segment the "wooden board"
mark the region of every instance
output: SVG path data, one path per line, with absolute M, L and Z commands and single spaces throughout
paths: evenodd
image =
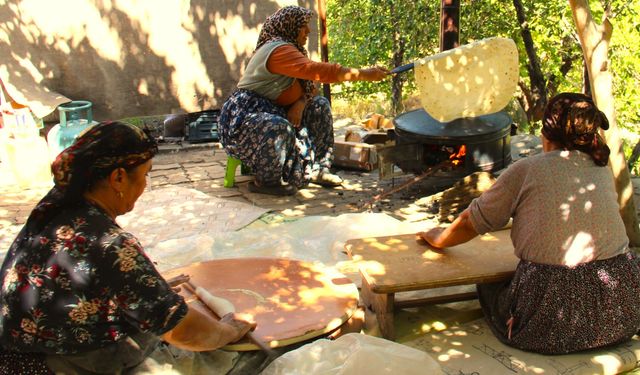
M 191 281 L 196 285 L 204 288 L 214 295 L 225 298 L 233 303 L 237 312 L 251 315 L 257 323 L 254 335 L 272 347 L 280 347 L 303 341 L 334 330 L 348 320 L 357 307 L 358 293 L 356 286 L 348 279 L 334 269 L 306 262 L 279 258 L 239 258 L 215 260 L 193 264 L 166 272 L 162 276 L 169 278 L 183 273 L 191 276 Z M 222 348 L 237 351 L 258 350 L 257 346 L 247 340 Z M 205 309 L 187 290 L 180 291 L 192 308 Z
M 480 236 L 464 244 L 442 250 L 434 250 L 414 234 L 347 240 L 345 247 L 352 258 L 360 263 L 360 270 L 373 293 L 392 293 L 450 286 L 492 282 L 506 279 L 513 275 L 519 260 L 513 253 L 509 229 Z

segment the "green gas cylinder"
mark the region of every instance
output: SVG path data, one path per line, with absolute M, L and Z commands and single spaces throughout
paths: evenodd
M 70 146 L 81 132 L 94 123 L 92 112 L 92 103 L 88 101 L 79 101 L 81 100 L 62 104 L 58 107 L 60 122 L 50 129 L 47 138 L 51 157 L 54 158 L 63 150 Z

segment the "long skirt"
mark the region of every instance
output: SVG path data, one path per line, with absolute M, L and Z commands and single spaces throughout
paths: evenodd
M 640 268 L 638 258 L 630 252 L 607 259 L 595 261 L 572 267 L 539 264 L 526 261 L 520 261 L 513 279 L 509 282 L 478 285 L 479 299 L 487 321 L 493 332 L 502 343 L 524 350 L 546 354 L 562 354 L 607 346 L 623 342 L 631 338 L 640 329 Z
M 300 187 L 306 185 L 315 171 L 330 168 L 333 157 L 333 124 L 329 101 L 323 97 L 316 97 L 306 105 L 300 127 L 296 129 L 288 120 L 285 108 L 276 105 L 271 101 L 251 91 L 245 90 L 236 90 L 222 106 L 219 121 L 219 133 L 221 142 L 228 154 L 240 160 L 254 171 L 256 181 L 261 185 L 276 185 L 287 183 Z
M 227 375 L 257 373 L 269 363 L 271 359 L 261 352 L 238 352 L 219 350 L 195 352 L 180 349 L 171 345 L 161 343 L 159 338 L 153 334 L 138 333 L 107 347 L 76 355 L 49 355 L 46 359 L 46 364 L 52 373 L 70 375 L 121 374 L 135 375 L 140 374 L 229 374 Z M 41 374 L 39 371 L 33 374 Z

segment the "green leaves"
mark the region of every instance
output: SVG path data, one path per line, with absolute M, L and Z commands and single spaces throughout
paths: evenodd
M 401 52 L 404 64 L 438 52 L 441 0 L 327 0 L 330 61 L 353 67 L 377 65 L 393 68 L 393 54 Z M 582 53 L 576 34 L 568 0 L 522 0 L 526 15 L 543 73 L 547 79 L 553 79 L 553 91 L 581 91 L 583 70 Z M 640 118 L 640 1 L 606 0 L 610 7 L 614 30 L 610 50 L 611 70 L 614 75 L 614 90 L 617 112 L 620 125 L 637 133 Z M 475 40 L 493 36 L 509 37 L 516 41 L 520 49 L 521 79 L 528 81 L 527 65 L 528 61 L 520 34 L 520 28 L 512 1 L 498 0 L 462 0 L 460 7 L 460 43 L 465 44 Z M 391 78 L 381 83 L 357 82 L 342 85 L 339 95 L 353 98 L 383 91 L 391 101 Z M 605 13 L 604 1 L 593 0 L 589 3 L 596 20 L 601 20 Z M 415 89 L 412 74 L 403 73 L 405 94 Z M 399 37 L 404 41 L 403 50 L 399 52 Z

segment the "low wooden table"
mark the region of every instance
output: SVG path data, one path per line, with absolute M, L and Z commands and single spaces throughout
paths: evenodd
M 333 331 L 348 321 L 357 309 L 358 293 L 356 286 L 346 277 L 332 268 L 308 262 L 281 258 L 238 258 L 234 259 L 220 259 L 196 263 L 165 272 L 163 276 L 167 279 L 182 274 L 188 274 L 195 285 L 203 287 L 212 294 L 226 299 L 233 303 L 237 312 L 250 315 L 258 324 L 253 336 L 274 348 L 304 341 Z M 250 351 L 259 349 L 256 345 L 245 338 L 239 342 L 227 345 L 222 349 L 237 351 Z M 192 308 L 198 309 L 207 315 L 208 311 L 185 287 L 180 292 Z
M 395 303 L 395 293 L 444 287 L 504 281 L 512 277 L 519 260 L 513 253 L 513 247 L 509 236 L 510 229 L 480 236 L 464 244 L 438 251 L 434 250 L 414 234 L 358 239 L 353 239 L 346 242 L 345 247 L 350 257 L 360 263 L 360 272 L 362 276 L 361 298 L 366 306 L 375 312 L 381 332 L 385 338 L 393 340 L 395 335 L 394 328 L 394 308 L 414 306 L 430 303 L 452 302 L 476 298 L 476 292 L 434 297 Z

